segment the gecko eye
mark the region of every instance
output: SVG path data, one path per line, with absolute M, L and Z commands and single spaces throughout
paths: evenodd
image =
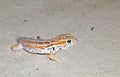
M 70 38 L 68 41 L 67 39 L 67 43 L 71 43 L 71 42 Z

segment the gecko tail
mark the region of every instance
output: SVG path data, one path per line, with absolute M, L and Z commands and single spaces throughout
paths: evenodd
M 19 43 L 14 45 L 10 48 L 14 51 L 18 51 L 22 49 L 23 49 L 23 47 L 21 43 Z

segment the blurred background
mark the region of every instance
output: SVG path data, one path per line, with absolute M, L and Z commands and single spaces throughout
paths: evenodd
M 120 77 L 120 0 L 0 0 L 0 77 L 54 77 Z M 56 56 L 63 59 L 64 60 L 59 62 L 51 61 L 49 60 L 47 56 L 43 55 L 37 55 L 28 53 L 23 50 L 16 52 L 16 54 L 12 51 L 11 50 L 11 46 L 16 43 L 16 37 L 19 36 L 34 37 L 39 36 L 46 39 L 52 38 L 63 33 L 70 33 L 77 38 L 78 38 L 78 40 L 77 44 L 72 47 L 71 47 L 66 50 L 62 50 L 57 53 Z

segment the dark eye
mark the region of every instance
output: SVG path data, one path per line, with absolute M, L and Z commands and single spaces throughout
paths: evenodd
M 67 39 L 67 43 L 71 43 L 71 42 L 70 38 L 68 41 Z

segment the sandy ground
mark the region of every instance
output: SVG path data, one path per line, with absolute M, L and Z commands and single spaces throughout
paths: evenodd
M 120 77 L 120 0 L 0 0 L 0 77 Z M 62 50 L 55 55 L 64 60 L 60 62 L 50 61 L 47 56 L 43 55 L 35 55 L 28 53 L 23 50 L 20 51 L 16 53 L 16 54 L 11 51 L 10 47 L 14 44 L 16 43 L 15 38 L 18 36 L 27 36 L 31 37 L 36 36 L 40 36 L 44 38 L 51 38 L 62 33 L 70 33 L 79 39 L 76 45 L 66 50 Z

